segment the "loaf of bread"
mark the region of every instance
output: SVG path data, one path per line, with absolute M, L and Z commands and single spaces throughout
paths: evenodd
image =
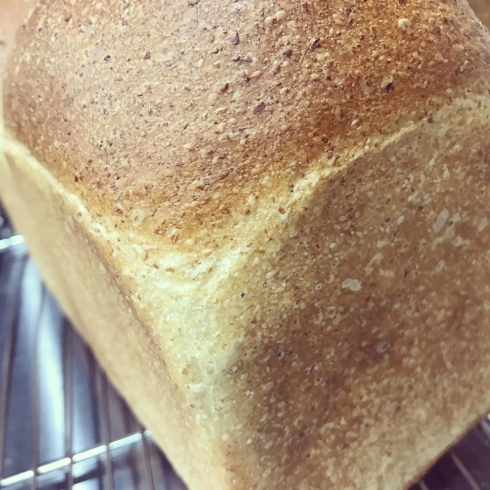
M 0 194 L 48 284 L 117 387 L 192 490 L 396 490 L 405 488 L 490 409 L 490 36 L 464 0 L 308 0 L 234 0 L 88 1 L 42 0 L 27 15 L 4 67 Z

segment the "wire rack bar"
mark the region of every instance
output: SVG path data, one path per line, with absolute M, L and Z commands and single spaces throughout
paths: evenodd
M 34 351 L 32 367 L 33 371 L 31 375 L 33 380 L 32 397 L 34 425 L 33 436 L 33 464 L 34 470 L 31 485 L 31 490 L 35 490 L 37 487 L 37 482 L 38 470 L 40 463 L 40 439 L 41 435 L 40 418 L 40 383 L 38 369 L 38 367 L 41 321 L 46 298 L 46 289 L 43 284 L 41 292 L 41 300 L 35 326 L 35 334 Z
M 35 474 L 42 476 L 56 471 L 63 470 L 69 474 L 72 473 L 72 465 L 86 461 L 96 457 L 104 457 L 116 450 L 121 449 L 125 449 L 135 445 L 141 441 L 146 441 L 147 445 L 152 440 L 149 431 L 147 430 L 142 433 L 140 432 L 134 433 L 125 437 L 111 442 L 108 446 L 101 444 L 85 451 L 75 454 L 71 457 L 67 457 L 38 466 L 35 470 L 31 469 L 0 480 L 0 488 L 7 488 L 12 485 L 17 484 L 31 480 Z
M 155 490 L 155 484 L 154 477 L 151 464 L 150 454 L 150 450 L 147 438 L 144 435 L 144 428 L 140 425 L 140 432 L 142 443 L 142 447 L 145 470 L 146 479 L 148 484 L 149 490 Z
M 110 413 L 107 378 L 100 368 L 97 368 L 97 378 L 99 381 L 99 385 L 101 392 L 102 407 L 101 408 L 101 420 L 103 439 L 105 450 L 107 480 L 108 484 L 109 490 L 115 490 L 112 456 L 110 449 L 109 450 L 111 436 L 110 419 Z
M 14 235 L 12 237 L 0 240 L 0 253 L 8 251 L 25 244 L 25 241 L 23 236 L 19 235 Z
M 4 462 L 5 438 L 7 426 L 7 418 L 9 395 L 9 390 L 11 382 L 14 350 L 17 330 L 16 329 L 20 300 L 19 290 L 21 285 L 21 280 L 26 263 L 23 259 L 21 268 L 14 282 L 14 294 L 13 306 L 7 319 L 8 331 L 7 338 L 3 355 L 3 360 L 1 368 L 0 401 L 0 478 L 3 476 Z M 6 271 L 2 274 L 5 278 Z
M 66 327 L 66 320 L 65 323 L 64 334 L 65 346 L 63 360 L 64 399 L 65 429 L 65 453 L 68 457 L 63 459 L 68 460 L 67 489 L 72 490 L 74 482 L 73 475 L 73 465 L 74 461 L 73 450 L 73 388 L 72 384 L 73 380 L 72 365 L 73 339 L 73 333 L 71 329 Z
M 449 454 L 451 458 L 467 482 L 473 490 L 483 490 L 481 486 L 478 484 L 469 471 L 463 463 L 452 450 Z

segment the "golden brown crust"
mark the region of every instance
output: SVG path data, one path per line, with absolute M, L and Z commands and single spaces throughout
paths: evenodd
M 286 3 L 274 6 L 253 2 L 173 2 L 163 10 L 161 2 L 103 2 L 71 6 L 71 1 L 43 1 L 19 38 L 5 84 L 7 149 L 13 171 L 26 174 L 18 181 L 0 179 L 0 190 L 39 259 L 50 244 L 38 239 L 38 222 L 51 219 L 52 209 L 66 205 L 65 218 L 79 223 L 75 236 L 85 235 L 97 251 L 83 283 L 111 304 L 121 295 L 137 319 L 133 328 L 159 351 L 142 360 L 142 376 L 156 382 L 144 395 L 126 379 L 133 367 L 115 360 L 106 339 L 108 308 L 99 324 L 89 297 L 70 286 L 81 305 L 79 322 L 124 396 L 134 404 L 144 399 L 139 411 L 190 485 L 198 490 L 332 489 L 398 490 L 411 481 L 489 407 L 490 325 L 485 312 L 490 308 L 489 219 L 489 35 L 462 1 L 430 0 Z M 180 416 L 184 427 L 168 431 L 161 423 L 159 380 L 166 391 L 166 405 Z M 35 174 L 39 178 L 23 208 L 17 191 Z M 67 235 L 74 247 L 53 243 L 70 257 L 89 247 Z M 96 287 L 98 265 L 112 277 L 106 288 Z M 56 291 L 62 274 L 46 267 Z M 48 207 L 35 188 L 47 189 Z M 195 457 L 201 453 L 210 458 L 200 466 Z M 66 224 L 58 217 L 52 235 Z M 180 441 L 173 449 L 170 435 Z
M 222 388 L 212 405 L 203 410 L 199 392 L 190 403 L 184 393 L 187 366 L 178 378 L 172 350 L 196 352 L 191 346 L 158 342 L 158 311 L 135 299 L 141 289 L 126 287 L 121 268 L 90 216 L 17 142 L 7 141 L 8 167 L 1 167 L 0 191 L 50 284 L 102 361 L 113 380 L 174 461 L 192 489 L 273 489 L 294 488 L 391 490 L 404 488 L 490 408 L 487 386 L 490 381 L 489 264 L 487 244 L 490 239 L 488 148 L 485 136 L 490 130 L 490 101 L 472 96 L 466 101 L 458 101 L 420 126 L 412 126 L 374 150 L 358 157 L 349 168 L 317 184 L 314 196 L 303 201 L 303 213 L 295 222 L 277 224 L 268 230 L 277 247 L 264 235 L 255 253 L 235 268 L 212 300 L 210 290 L 197 287 L 191 294 L 193 303 L 201 304 L 203 296 L 220 320 L 220 327 L 242 337 L 234 356 L 213 381 Z M 209 340 L 199 348 L 206 361 L 215 359 Z M 197 423 L 200 414 L 211 434 Z M 199 325 L 202 314 L 192 320 Z
M 30 10 L 34 5 L 37 0 L 3 0 L 0 4 L 0 81 L 4 79 L 8 54 L 12 48 L 14 43 L 16 33 L 22 22 L 27 16 Z
M 458 108 L 438 115 L 413 131 L 406 132 L 384 147 L 357 158 L 348 169 L 322 182 L 296 222 L 268 231 L 279 245 L 267 262 L 250 260 L 238 273 L 231 292 L 245 291 L 243 310 L 252 312 L 241 321 L 256 325 L 242 344 L 232 376 L 239 392 L 245 393 L 253 409 L 241 439 L 249 438 L 260 463 L 260 471 L 280 488 L 399 489 L 411 481 L 450 444 L 490 408 L 490 397 L 484 388 L 490 380 L 489 329 L 488 309 L 490 305 L 488 245 L 489 148 L 485 136 L 490 129 L 490 103 L 460 103 Z M 268 488 L 268 479 L 256 487 Z
M 264 2 L 215 2 L 211 0 L 127 3 L 119 1 L 77 3 L 44 0 L 21 35 L 5 88 L 8 130 L 27 146 L 67 188 L 83 198 L 97 214 L 115 216 L 118 226 L 129 229 L 142 221 L 147 232 L 161 234 L 174 241 L 203 233 L 202 242 L 210 242 L 209 233 L 246 218 L 250 194 L 264 196 L 264 180 L 284 194 L 314 165 L 319 155 L 326 154 L 340 165 L 347 163 L 343 149 L 362 148 L 370 138 L 389 134 L 409 121 L 428 117 L 450 99 L 463 93 L 468 81 L 488 76 L 488 51 L 481 49 L 487 34 L 466 15 L 464 2 L 414 0 L 403 2 L 373 0 L 357 3 L 343 1 L 271 4 Z M 42 62 L 31 63 L 37 55 Z

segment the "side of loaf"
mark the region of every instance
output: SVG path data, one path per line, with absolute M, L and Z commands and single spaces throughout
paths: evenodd
M 3 137 L 0 164 L 0 194 L 49 285 L 137 416 L 148 426 L 191 490 L 340 489 L 395 490 L 405 488 L 490 408 L 490 288 L 489 225 L 490 38 L 465 1 L 409 0 L 403 1 L 217 2 L 211 1 L 75 2 L 41 0 L 19 31 L 3 84 Z
M 486 0 L 469 0 L 469 3 L 477 15 L 478 17 L 487 28 L 490 28 L 490 3 Z

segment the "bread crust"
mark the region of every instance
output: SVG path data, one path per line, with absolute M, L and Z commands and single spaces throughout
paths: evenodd
M 18 38 L 4 81 L 5 137 L 0 192 L 49 283 L 96 352 L 112 380 L 149 427 L 191 489 L 402 489 L 409 484 L 489 408 L 490 355 L 488 226 L 490 98 L 489 35 L 464 2 L 415 1 L 387 2 L 313 1 L 309 4 L 245 2 L 107 2 L 78 4 L 42 0 Z M 121 334 L 110 322 L 118 297 L 124 306 L 120 312 Z M 73 259 L 79 281 L 63 279 Z M 49 235 L 39 227 L 43 220 L 49 224 Z M 137 386 L 138 379 L 152 384 L 146 389 Z M 65 289 L 78 305 L 75 314 Z M 91 249 L 89 260 L 75 257 Z
M 189 414 L 179 405 L 182 389 L 167 368 L 168 358 L 155 338 L 154 332 L 134 307 L 132 299 L 133 291 L 128 290 L 121 278 L 120 270 L 116 272 L 108 244 L 95 229 L 91 215 L 63 190 L 37 161 L 20 145 L 6 142 L 6 158 L 0 158 L 1 191 L 2 199 L 10 211 L 17 228 L 26 233 L 29 248 L 50 290 L 54 292 L 63 309 L 91 348 L 112 382 L 121 392 L 138 418 L 152 429 L 154 437 L 195 488 L 210 488 L 207 482 L 223 480 L 219 465 L 211 462 L 213 458 L 212 447 L 201 447 L 199 431 Z
M 252 1 L 227 3 L 210 1 L 78 2 L 42 0 L 19 40 L 5 85 L 7 130 L 41 160 L 69 191 L 81 196 L 96 215 L 109 216 L 121 229 L 132 230 L 139 223 L 138 231 L 184 248 L 189 237 L 203 248 L 219 247 L 233 224 L 248 219 L 250 195 L 269 199 L 287 196 L 308 171 L 328 163 L 345 167 L 351 153 L 364 147 L 370 138 L 387 137 L 407 123 L 427 117 L 466 90 L 467 84 L 488 76 L 487 34 L 470 16 L 466 2 L 443 2 L 432 0 L 347 2 L 343 0 L 275 3 Z M 33 58 L 42 57 L 42 63 L 31 63 Z

